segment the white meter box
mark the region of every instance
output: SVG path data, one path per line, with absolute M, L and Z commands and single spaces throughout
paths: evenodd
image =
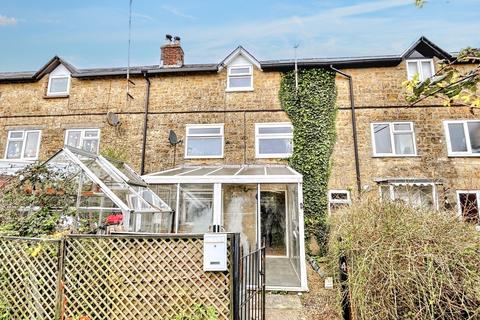
M 227 234 L 223 233 L 208 233 L 204 235 L 204 259 L 203 266 L 204 271 L 227 271 Z

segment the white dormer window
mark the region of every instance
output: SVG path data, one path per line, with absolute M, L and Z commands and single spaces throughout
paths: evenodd
M 253 69 L 252 65 L 237 65 L 228 67 L 227 91 L 249 91 L 253 90 Z
M 408 80 L 412 80 L 415 75 L 418 74 L 418 78 L 421 82 L 426 80 L 426 79 L 430 78 L 435 74 L 434 67 L 433 59 L 410 59 L 406 61 L 407 67 L 407 72 Z
M 69 94 L 70 85 L 71 79 L 71 73 L 62 65 L 60 65 L 50 73 L 48 85 L 47 96 L 64 96 Z

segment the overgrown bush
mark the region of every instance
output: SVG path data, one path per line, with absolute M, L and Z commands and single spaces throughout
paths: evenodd
M 399 203 L 380 203 L 376 201 L 365 201 L 338 213 L 332 221 L 331 234 L 329 246 L 332 264 L 338 271 L 338 259 L 342 254 L 347 258 L 351 304 L 355 319 L 480 319 L 480 236 L 473 226 L 458 220 L 454 214 L 415 209 Z

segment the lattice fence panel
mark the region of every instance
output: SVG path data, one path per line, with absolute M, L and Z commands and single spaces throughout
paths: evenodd
M 64 288 L 65 300 L 65 311 L 66 319 L 87 316 L 91 319 L 143 319 L 170 319 L 183 312 L 187 314 L 192 313 L 196 304 L 215 307 L 220 319 L 229 319 L 231 304 L 231 272 L 203 272 L 203 239 L 188 237 L 115 237 L 68 237 L 66 242 Z
M 22 319 L 48 320 L 55 319 L 56 308 L 58 299 L 58 257 L 60 241 L 52 240 L 45 241 L 36 239 L 24 239 L 4 238 L 0 237 L 0 316 L 5 316 L 1 319 Z

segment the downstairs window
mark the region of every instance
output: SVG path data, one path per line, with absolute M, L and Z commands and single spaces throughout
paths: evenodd
M 478 201 L 480 197 L 480 191 L 476 190 L 476 191 L 457 191 L 457 197 L 459 213 L 464 220 L 471 223 L 480 224 L 479 207 Z

